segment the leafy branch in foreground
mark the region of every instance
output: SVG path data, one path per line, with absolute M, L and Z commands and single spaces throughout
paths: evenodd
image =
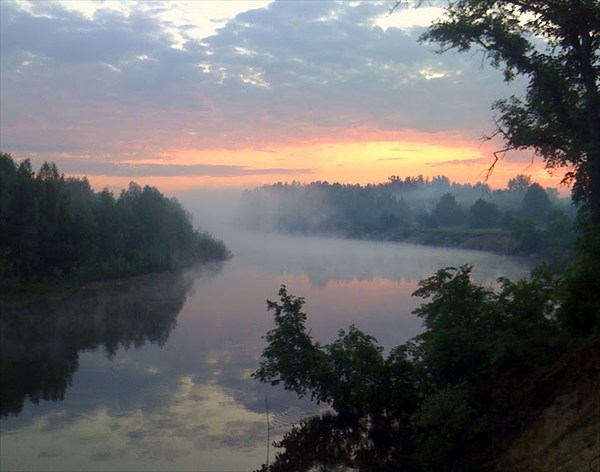
M 560 281 L 544 268 L 533 271 L 530 279 L 514 282 L 502 277 L 497 290 L 475 284 L 471 279 L 472 266 L 465 265 L 459 268 L 447 268 L 420 282 L 414 294 L 428 300 L 414 311 L 424 322 L 425 331 L 405 344 L 397 346 L 385 357 L 376 339 L 351 326 L 347 331 L 341 330 L 333 343 L 324 346 L 313 340 L 306 325 L 307 316 L 302 310 L 305 299 L 288 294 L 286 286 L 280 286 L 279 301 L 268 301 L 268 308 L 275 312 L 275 328 L 267 333 L 262 362 L 253 376 L 263 382 L 282 383 L 286 389 L 329 403 L 334 411 L 320 418 L 314 418 L 296 427 L 277 445 L 285 448 L 267 470 L 310 470 L 315 467 L 349 467 L 361 470 L 479 470 L 491 457 L 490 444 L 519 425 L 521 418 L 505 414 L 515 407 L 513 393 L 498 394 L 498 385 L 507 383 L 506 375 L 510 370 L 530 371 L 555 359 L 563 352 L 561 326 L 557 318 L 560 301 Z
M 348 331 L 340 330 L 338 339 L 330 345 L 322 346 L 313 340 L 305 324 L 307 315 L 301 310 L 305 302 L 303 298 L 288 294 L 286 286 L 282 285 L 279 291 L 280 302 L 267 301 L 269 311 L 273 309 L 276 327 L 268 332 L 264 338 L 268 343 L 262 354 L 263 359 L 258 370 L 251 375 L 261 381 L 276 384 L 283 383 L 285 389 L 293 391 L 301 397 L 309 394 L 314 401 L 330 403 L 335 410 L 343 414 L 354 415 L 362 413 L 367 405 L 372 408 L 377 399 L 372 395 L 380 390 L 379 383 L 386 368 L 382 354 L 382 347 L 378 346 L 376 339 L 351 326 Z
M 565 182 L 572 185 L 572 199 L 579 204 L 578 228 L 579 232 L 576 259 L 568 268 L 560 317 L 569 329 L 581 335 L 600 331 L 600 194 L 600 3 L 596 0 L 542 0 L 536 1 L 514 0 L 449 0 L 445 6 L 445 11 L 421 37 L 422 41 L 438 44 L 440 53 L 452 50 L 460 52 L 480 51 L 492 66 L 502 70 L 507 83 L 518 78 L 526 81 L 524 96 L 514 96 L 494 102 L 496 133 L 506 145 L 496 156 L 493 167 L 499 156 L 508 151 L 530 149 L 543 159 L 548 169 L 567 168 Z M 527 231 L 531 235 L 523 246 L 532 248 L 540 243 L 535 232 Z M 407 2 L 396 0 L 392 10 Z M 419 0 L 417 6 L 426 3 Z
M 595 0 L 535 1 L 511 0 L 452 0 L 447 3 L 444 16 L 438 18 L 422 37 L 422 41 L 437 43 L 441 53 L 451 50 L 462 52 L 473 50 L 481 51 L 492 66 L 503 71 L 506 82 L 520 78 L 526 80 L 527 88 L 523 97 L 514 96 L 494 102 L 493 108 L 496 112 L 496 134 L 502 138 L 505 144 L 503 151 L 531 149 L 543 159 L 548 168 L 568 167 L 566 181 L 573 183 L 573 197 L 589 211 L 595 224 L 600 224 L 600 30 L 600 4 Z M 396 7 L 401 4 L 403 0 L 397 0 Z

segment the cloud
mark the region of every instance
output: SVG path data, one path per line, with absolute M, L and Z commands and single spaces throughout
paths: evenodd
M 27 154 L 31 153 L 35 154 L 42 153 L 70 153 L 68 154 L 78 153 L 82 151 L 81 147 L 58 144 L 51 144 L 47 145 L 39 144 L 15 143 L 2 143 L 3 149 L 4 152 L 27 153 Z
M 291 176 L 314 173 L 314 169 L 306 168 L 277 168 L 271 167 L 259 168 L 236 165 L 200 164 L 185 165 L 171 164 L 157 164 L 145 163 L 135 164 L 86 159 L 64 159 L 59 157 L 53 160 L 62 172 L 70 174 L 133 177 L 151 177 L 155 176 L 166 177 L 189 176 L 226 177 L 234 177 L 256 175 L 287 175 Z
M 489 102 L 504 95 L 501 75 L 489 67 L 481 69 L 481 58 L 476 55 L 434 55 L 429 47 L 416 42 L 423 27 L 383 29 L 376 24 L 389 6 L 383 2 L 349 2 L 277 1 L 265 7 L 246 11 L 225 23 L 210 36 L 198 40 L 191 32 L 192 24 L 180 24 L 165 17 L 165 3 L 131 7 L 127 12 L 97 8 L 91 17 L 52 2 L 34 3 L 30 12 L 11 2 L 0 3 L 1 81 L 0 139 L 18 149 L 71 149 L 85 155 L 109 155 L 116 159 L 134 160 L 180 148 L 263 148 L 289 143 L 340 139 L 348 128 L 391 132 L 409 129 L 428 133 L 449 130 L 479 136 L 488 131 Z
M 432 167 L 441 167 L 449 165 L 457 165 L 461 166 L 475 164 L 488 163 L 489 159 L 481 157 L 474 158 L 456 159 L 452 160 L 431 162 L 425 163 L 425 165 Z

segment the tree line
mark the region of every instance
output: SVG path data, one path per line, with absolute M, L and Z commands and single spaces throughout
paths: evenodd
M 422 176 L 402 178 L 394 175 L 385 183 L 364 185 L 347 185 L 338 183 L 314 182 L 308 184 L 292 183 L 277 183 L 246 191 L 243 196 L 238 219 L 249 228 L 272 230 L 296 234 L 311 234 L 332 235 L 354 238 L 391 239 L 400 238 L 412 229 L 433 229 L 508 232 L 516 239 L 515 251 L 526 253 L 538 253 L 563 252 L 572 240 L 572 225 L 576 210 L 570 200 L 559 198 L 556 189 L 545 189 L 528 176 L 521 174 L 509 180 L 505 189 L 493 190 L 486 184 L 462 184 L 451 182 L 445 175 L 427 179 Z
M 229 252 L 224 243 L 213 238 L 210 234 L 194 229 L 191 219 L 177 200 L 164 197 L 155 187 L 142 187 L 133 181 L 117 198 L 106 188 L 99 192 L 94 192 L 86 178 L 64 177 L 53 163 L 44 162 L 38 172 L 33 172 L 29 158 L 17 164 L 9 153 L 0 153 L 0 281 L 4 284 L 67 280 L 72 281 L 86 281 L 164 271 L 185 267 L 195 263 L 229 258 Z

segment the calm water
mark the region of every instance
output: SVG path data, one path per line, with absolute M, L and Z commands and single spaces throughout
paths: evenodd
M 499 275 L 524 276 L 527 269 L 513 260 L 483 253 L 395 244 L 235 233 L 224 238 L 236 256 L 222 265 L 175 276 L 147 278 L 113 286 L 99 287 L 40 301 L 17 310 L 5 304 L 2 315 L 1 404 L 4 416 L 1 421 L 0 470 L 157 470 L 250 471 L 265 462 L 267 453 L 265 402 L 268 398 L 272 439 L 284 433 L 292 423 L 323 408 L 300 400 L 276 387 L 262 385 L 248 377 L 258 364 L 264 333 L 272 327 L 271 314 L 266 312 L 265 299 L 276 299 L 279 285 L 286 284 L 290 293 L 307 298 L 305 309 L 314 338 L 324 343 L 334 340 L 338 330 L 354 323 L 389 348 L 418 333 L 421 323 L 410 313 L 420 302 L 410 296 L 419 280 L 432 274 L 437 268 L 468 263 L 476 265 L 475 276 L 480 282 L 493 282 Z

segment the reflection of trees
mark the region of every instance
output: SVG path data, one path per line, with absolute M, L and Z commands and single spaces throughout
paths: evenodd
M 120 348 L 140 347 L 147 342 L 164 345 L 176 323 L 176 318 L 184 303 L 194 279 L 181 273 L 142 278 L 120 283 L 85 288 L 66 295 L 54 295 L 23 301 L 0 301 L 0 412 L 2 416 L 20 413 L 26 397 L 36 404 L 41 400 L 61 401 L 78 367 L 78 353 L 83 350 L 97 349 L 102 345 L 110 357 Z

